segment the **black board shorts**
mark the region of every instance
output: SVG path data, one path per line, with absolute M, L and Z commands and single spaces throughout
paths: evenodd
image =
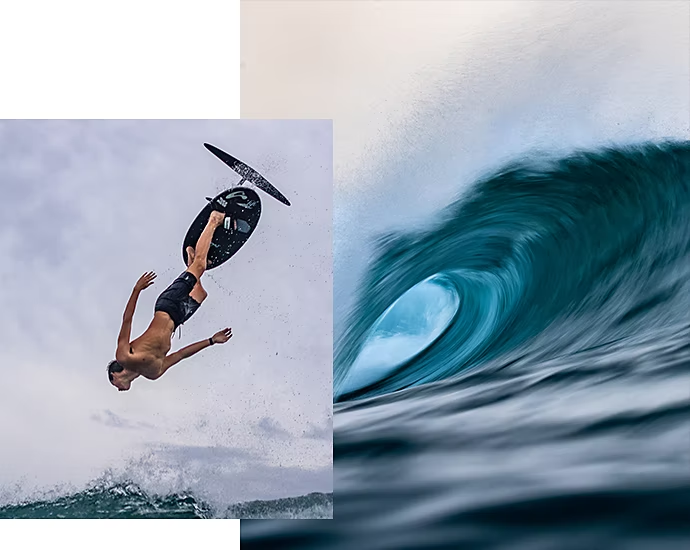
M 193 315 L 201 304 L 195 300 L 189 295 L 198 280 L 195 275 L 185 270 L 178 278 L 177 277 L 168 288 L 161 293 L 155 304 L 154 311 L 162 311 L 168 314 L 174 322 L 176 329 Z

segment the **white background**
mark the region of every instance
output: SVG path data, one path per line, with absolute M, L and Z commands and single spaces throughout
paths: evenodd
M 0 92 L 0 118 L 235 118 L 239 116 L 239 0 L 212 1 L 202 0 L 190 3 L 143 0 L 110 2 L 27 0 L 22 2 L 4 2 L 0 11 L 0 65 L 2 72 L 2 88 Z M 239 520 L 216 522 L 189 522 L 169 520 L 163 522 L 118 522 L 115 534 L 113 524 L 105 521 L 58 522 L 6 520 L 3 524 L 3 543 L 12 548 L 32 548 L 64 543 L 73 548 L 116 548 L 124 543 L 131 548 L 165 547 L 169 548 L 212 547 L 239 548 Z

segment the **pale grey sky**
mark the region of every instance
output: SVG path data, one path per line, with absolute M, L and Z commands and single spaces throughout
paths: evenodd
M 332 482 L 332 221 L 332 129 L 330 121 L 0 121 L 0 180 L 2 187 L 0 241 L 6 257 L 0 264 L 0 362 L 3 390 L 0 406 L 0 498 L 4 501 L 42 489 L 71 485 L 76 489 L 106 473 L 116 479 L 126 476 L 154 491 L 190 488 L 221 503 L 332 490 Z M 257 230 L 233 259 L 203 276 L 209 298 L 173 341 L 173 349 L 204 338 L 226 326 L 234 328 L 231 342 L 205 350 L 177 365 L 157 381 L 136 380 L 129 392 L 119 393 L 108 382 L 105 367 L 113 355 L 124 306 L 139 275 L 153 269 L 159 278 L 139 299 L 132 332 L 137 337 L 149 324 L 157 296 L 183 269 L 181 246 L 186 230 L 210 197 L 240 179 L 201 145 L 208 141 L 260 170 L 293 204 L 288 208 L 261 192 L 263 213 Z
M 461 195 L 481 172 L 534 148 L 558 151 L 639 140 L 690 137 L 690 5 L 681 1 L 618 2 L 608 1 L 398 1 L 374 2 L 268 0 L 242 2 L 241 116 L 333 118 L 334 128 L 334 328 L 337 341 L 352 305 L 359 280 L 372 256 L 374 238 L 385 232 L 411 229 L 434 222 L 436 213 Z

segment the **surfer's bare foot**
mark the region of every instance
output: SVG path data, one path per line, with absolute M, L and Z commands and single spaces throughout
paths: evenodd
M 225 214 L 214 210 L 211 214 L 209 218 L 209 225 L 216 227 L 222 225 L 225 217 Z
M 195 250 L 193 247 L 189 246 L 186 248 L 187 256 L 187 268 L 191 265 L 194 260 L 195 256 Z

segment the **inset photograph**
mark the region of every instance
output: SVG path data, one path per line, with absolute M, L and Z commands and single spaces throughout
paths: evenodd
M 1 333 L 0 360 L 6 390 L 0 404 L 0 518 L 332 518 L 332 312 L 332 122 L 327 120 L 0 120 L 0 170 L 3 193 L 0 239 L 7 259 L 0 264 Z

